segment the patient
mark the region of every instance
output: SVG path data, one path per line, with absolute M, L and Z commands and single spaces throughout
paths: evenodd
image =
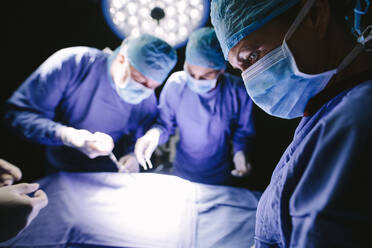
M 0 242 L 7 240 L 17 235 L 24 228 L 38 215 L 39 211 L 47 205 L 48 199 L 44 191 L 38 189 L 40 185 L 33 183 L 34 184 L 23 183 L 12 185 L 14 181 L 19 181 L 22 176 L 20 169 L 6 161 L 0 158 L 0 234 Z M 34 192 L 33 196 L 29 196 L 29 194 Z

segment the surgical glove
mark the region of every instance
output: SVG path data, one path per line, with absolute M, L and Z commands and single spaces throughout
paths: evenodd
M 32 184 L 22 183 L 18 184 L 4 187 L 0 188 L 0 242 L 7 240 L 15 236 L 24 228 L 38 215 L 39 211 L 47 205 L 48 199 L 44 191 L 38 189 L 39 185 L 35 183 Z M 32 196 L 28 196 L 31 192 L 35 192 Z
M 0 187 L 12 185 L 15 182 L 13 181 L 18 181 L 21 179 L 22 175 L 22 173 L 19 168 L 12 164 L 2 159 L 0 159 Z
M 109 135 L 99 132 L 92 133 L 87 130 L 81 129 L 77 129 L 70 127 L 66 127 L 64 126 L 57 129 L 56 134 L 62 141 L 64 145 L 68 146 L 73 147 L 79 150 L 92 159 L 99 156 L 105 156 L 111 153 L 112 149 L 114 148 L 114 144 L 113 139 Z
M 231 174 L 236 177 L 244 177 L 248 175 L 250 173 L 251 169 L 251 164 L 248 162 L 247 162 L 243 151 L 239 151 L 237 152 L 236 152 L 233 158 L 233 162 L 235 167 L 235 169 L 231 171 Z
M 134 154 L 133 153 L 125 155 L 119 159 L 119 163 L 123 165 L 123 170 L 119 170 L 119 172 L 126 172 L 133 173 L 137 173 L 140 171 L 139 164 Z
M 153 128 L 148 131 L 147 131 L 145 135 L 138 139 L 135 145 L 135 150 L 134 152 L 137 159 L 137 160 L 146 171 L 148 167 L 150 168 L 154 167 L 153 166 L 151 162 L 150 159 L 157 146 L 158 146 L 161 133 L 161 130 L 158 128 Z M 148 164 L 147 168 L 146 162 Z

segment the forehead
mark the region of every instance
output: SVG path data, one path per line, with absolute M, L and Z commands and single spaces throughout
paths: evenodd
M 161 83 L 162 82 L 158 82 L 149 78 L 145 76 L 129 63 L 130 72 L 132 76 L 133 77 L 139 79 L 144 79 L 154 85 L 160 85 Z

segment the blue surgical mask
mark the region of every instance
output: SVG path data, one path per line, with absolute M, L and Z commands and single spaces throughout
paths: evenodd
M 322 90 L 327 84 L 331 77 L 335 74 L 336 70 L 329 71 L 315 75 L 311 75 L 300 72 L 296 64 L 292 54 L 285 41 L 282 46 L 272 51 L 265 56 L 242 73 L 242 77 L 249 95 L 255 103 L 266 112 L 271 115 L 287 119 L 299 117 L 303 115 L 306 105 L 310 98 L 314 96 Z
M 114 79 L 110 80 L 112 86 L 116 91 L 121 98 L 126 102 L 132 104 L 138 104 L 153 94 L 154 90 L 146 87 L 132 79 L 130 75 L 130 68 L 128 61 L 126 59 L 125 67 L 123 71 L 118 71 L 116 77 L 114 74 Z M 110 67 L 113 61 L 113 60 L 119 51 L 120 50 L 116 50 L 111 56 L 108 61 L 108 68 L 109 78 L 111 79 L 110 71 Z M 118 81 L 124 76 L 124 72 L 129 74 L 125 81 L 126 82 L 119 82 L 124 86 L 119 86 L 119 83 L 114 81 Z
M 116 86 L 118 85 L 114 83 L 114 87 L 119 96 L 126 102 L 132 104 L 138 104 L 144 100 L 145 99 L 149 97 L 155 92 L 151 89 L 146 87 L 139 83 L 134 80 L 129 76 L 123 87 Z
M 301 72 L 297 65 L 293 55 L 286 42 L 297 28 L 313 5 L 314 1 L 308 1 L 290 28 L 281 46 L 275 49 L 270 52 L 247 69 L 241 74 L 247 91 L 249 95 L 255 103 L 266 112 L 271 115 L 287 119 L 303 116 L 308 101 L 325 87 L 334 74 L 352 61 L 351 56 L 347 56 L 338 68 L 321 73 L 312 75 Z M 354 54 L 358 51 L 353 51 Z
M 187 84 L 190 89 L 195 92 L 199 94 L 204 94 L 215 88 L 217 83 L 218 75 L 217 76 L 215 79 L 207 80 L 200 80 L 193 78 L 187 70 L 186 68 L 185 70 L 184 70 L 187 76 Z

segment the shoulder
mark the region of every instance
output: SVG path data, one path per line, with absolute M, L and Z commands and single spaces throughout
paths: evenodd
M 224 75 L 223 76 L 225 80 L 235 85 L 240 85 L 244 86 L 244 84 L 242 78 L 239 76 L 237 76 L 226 72 L 222 74 Z
M 245 93 L 247 96 L 247 93 L 245 89 L 244 83 L 241 77 L 236 76 L 229 73 L 225 73 L 222 75 L 222 79 L 227 88 L 231 89 L 231 90 Z
M 104 56 L 108 56 L 103 52 L 95 48 L 81 46 L 77 46 L 75 47 L 70 47 L 61 49 L 56 52 L 51 56 L 49 57 L 47 61 L 52 64 L 59 64 L 69 62 L 74 64 L 77 65 L 84 63 L 90 63 L 94 61 L 98 58 Z
M 243 81 L 241 77 L 233 75 L 229 73 L 224 73 L 222 77 L 223 82 L 224 86 L 224 91 L 227 91 L 231 93 L 236 98 L 238 98 L 242 100 L 249 100 L 250 98 L 247 92 Z
M 175 87 L 177 87 L 176 85 L 181 85 L 185 84 L 187 80 L 186 75 L 187 74 L 183 71 L 179 71 L 171 74 L 166 82 L 167 85 L 175 85 Z
M 187 81 L 186 74 L 184 71 L 179 71 L 170 75 L 170 76 L 166 82 L 162 91 L 162 93 L 172 92 L 175 93 L 179 93 L 183 90 L 185 86 Z
M 329 124 L 335 126 L 350 129 L 354 131 L 371 132 L 372 122 L 372 80 L 364 82 L 349 90 L 339 99 L 336 105 L 330 113 L 325 117 L 325 121 Z

